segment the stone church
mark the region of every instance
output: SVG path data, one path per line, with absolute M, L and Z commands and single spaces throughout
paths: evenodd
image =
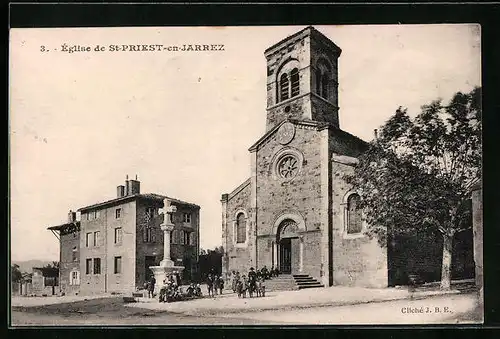
M 341 285 L 353 285 L 385 288 L 388 284 L 387 247 L 379 245 L 376 239 L 371 240 L 363 234 L 365 227 L 358 204 L 359 195 L 343 181 L 342 176 L 352 170 L 358 156 L 367 148 L 367 143 L 340 128 L 338 100 L 338 65 L 341 49 L 324 35 L 312 27 L 307 27 L 264 50 L 267 63 L 267 117 L 265 134 L 249 148 L 251 159 L 251 176 L 230 193 L 222 195 L 222 244 L 226 250 L 223 267 L 226 272 L 237 270 L 247 272 L 250 268 L 277 267 L 284 274 L 306 274 L 321 282 L 324 286 Z

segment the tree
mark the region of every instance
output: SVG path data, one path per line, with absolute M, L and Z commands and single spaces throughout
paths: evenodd
M 54 261 L 51 263 L 49 263 L 45 266 L 43 267 L 50 269 L 59 269 L 59 263 L 58 261 Z
M 453 236 L 471 226 L 466 221 L 470 212 L 465 206 L 469 197 L 470 185 L 481 178 L 481 88 L 476 88 L 469 93 L 456 93 L 447 106 L 442 105 L 441 100 L 437 100 L 428 105 L 422 106 L 420 113 L 412 120 L 408 115 L 406 110 L 399 106 L 394 115 L 380 128 L 380 136 L 370 143 L 368 150 L 359 157 L 352 174 L 345 176 L 346 181 L 359 191 L 365 218 L 368 224 L 368 235 L 377 237 L 381 243 L 386 243 L 387 235 L 408 234 L 424 237 L 437 229 L 443 238 L 443 254 L 441 276 L 441 288 L 450 289 Z
M 214 251 L 217 253 L 222 254 L 223 256 L 224 252 L 224 247 L 222 246 L 218 246 L 220 247 L 215 247 Z
M 15 264 L 13 265 L 11 265 L 11 281 L 15 283 L 20 282 L 22 279 L 22 273 L 20 270 L 20 269 L 19 265 Z

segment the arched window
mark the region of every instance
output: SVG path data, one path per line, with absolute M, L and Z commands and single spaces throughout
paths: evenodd
M 316 93 L 323 98 L 329 100 L 329 87 L 330 79 L 332 72 L 332 67 L 328 61 L 324 58 L 320 58 L 317 63 L 316 66 L 315 76 L 316 80 Z
M 288 76 L 285 72 L 285 74 L 282 74 L 280 78 L 280 102 L 289 98 L 289 81 Z
M 360 198 L 358 194 L 351 194 L 347 201 L 347 234 L 354 234 L 362 232 L 362 211 L 359 204 Z
M 299 75 L 298 70 L 299 69 L 295 68 L 291 71 L 291 77 L 290 75 L 291 81 L 291 97 L 294 97 L 298 95 L 299 93 Z
M 246 241 L 246 221 L 244 213 L 240 213 L 237 215 L 236 222 L 236 243 L 245 243 Z
M 316 94 L 320 95 L 321 91 L 321 76 L 322 78 L 321 70 L 319 69 L 317 69 L 315 73 L 316 83 Z
M 323 98 L 328 99 L 328 83 L 329 81 L 327 72 L 326 72 L 322 74 L 321 79 L 321 95 Z

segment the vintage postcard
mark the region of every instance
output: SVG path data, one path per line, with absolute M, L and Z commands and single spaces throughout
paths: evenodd
M 483 316 L 481 89 L 481 29 L 477 24 L 415 25 L 57 28 L 16 28 L 10 30 L 9 126 L 10 162 L 11 326 L 202 325 L 285 325 L 482 324 Z

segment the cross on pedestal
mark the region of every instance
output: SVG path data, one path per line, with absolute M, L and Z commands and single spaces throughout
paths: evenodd
M 164 199 L 164 221 L 161 227 L 164 233 L 164 257 L 162 261 L 162 265 L 168 264 L 173 266 L 173 262 L 171 261 L 170 254 L 170 240 L 171 232 L 174 228 L 174 225 L 171 220 L 171 217 L 177 210 L 176 206 L 172 205 L 168 199 Z

